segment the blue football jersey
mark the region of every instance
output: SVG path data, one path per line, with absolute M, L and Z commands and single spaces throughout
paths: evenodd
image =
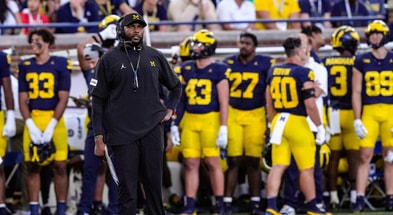
M 30 110 L 36 109 L 41 110 L 54 110 L 58 102 L 58 91 L 69 91 L 71 83 L 71 75 L 72 66 L 71 61 L 63 57 L 51 56 L 47 62 L 43 64 L 38 64 L 35 62 L 35 58 L 30 58 L 19 63 L 18 67 L 19 71 L 18 84 L 19 82 L 19 92 L 27 92 L 29 99 L 29 106 Z
M 288 63 L 286 64 L 273 66 L 269 71 L 268 76 L 268 85 L 270 86 L 270 90 L 273 102 L 273 106 L 277 112 L 286 112 L 297 115 L 307 116 L 306 108 L 303 100 L 301 91 L 305 82 L 310 81 L 314 81 L 314 72 L 308 68 L 294 64 Z
M 384 59 L 378 59 L 373 56 L 371 52 L 367 52 L 356 56 L 355 65 L 354 63 L 355 68 L 361 72 L 363 76 L 362 91 L 362 104 L 375 104 L 380 103 L 389 104 L 393 104 L 393 52 L 388 52 Z
M 228 78 L 227 77 L 231 69 L 226 65 L 222 63 L 212 63 L 204 68 L 202 69 L 197 68 L 194 61 L 187 61 L 182 65 L 181 70 L 181 79 L 184 84 L 185 82 L 184 91 L 184 95 L 186 99 L 186 111 L 190 113 L 200 113 L 219 112 L 219 107 L 218 94 L 216 85 L 221 81 Z
M 342 57 L 340 56 L 331 56 L 323 59 L 322 63 L 326 68 L 328 72 L 328 87 L 329 97 L 328 95 L 329 102 L 329 106 L 336 109 L 352 109 L 351 97 L 352 93 L 352 70 L 355 60 L 355 56 Z
M 0 52 L 0 79 L 1 79 L 5 77 L 9 77 L 10 75 L 10 71 L 11 57 L 5 53 L 4 52 Z M 0 87 L 2 86 L 2 82 L 0 80 Z M 0 103 L 0 108 L 2 104 L 1 105 L 1 100 Z
M 253 60 L 252 60 L 246 64 L 241 63 L 239 60 L 238 55 L 234 55 L 225 59 L 224 62 L 232 69 L 229 75 L 230 87 L 230 98 L 229 103 L 232 107 L 243 110 L 249 110 L 265 106 L 265 93 L 267 73 L 270 68 L 274 63 L 274 59 L 268 56 L 256 55 Z

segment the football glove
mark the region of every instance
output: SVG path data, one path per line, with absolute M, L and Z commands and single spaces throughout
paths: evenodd
M 4 136 L 11 137 L 15 136 L 16 132 L 15 116 L 14 111 L 15 110 L 7 110 L 6 118 L 6 122 L 3 129 L 2 134 Z
M 368 132 L 367 130 L 360 119 L 356 119 L 354 122 L 354 126 L 356 134 L 359 139 L 361 139 L 365 138 L 365 137 Z
M 112 40 L 116 39 L 116 24 L 114 23 L 112 24 L 110 24 L 105 28 L 98 33 L 98 34 L 100 37 L 102 42 L 109 39 L 114 39 Z
M 171 139 L 174 146 L 179 146 L 180 144 L 180 136 L 178 126 L 174 125 L 172 125 L 170 129 Z
M 54 145 L 52 141 L 41 144 L 37 144 L 33 142 L 30 143 L 30 156 L 31 162 L 39 163 L 39 164 L 43 166 L 47 165 L 51 162 L 53 161 L 55 153 L 55 149 Z
M 52 118 L 48 124 L 43 134 L 43 140 L 46 144 L 46 142 L 50 142 L 53 136 L 54 130 L 56 126 L 58 121 L 54 118 Z
M 34 121 L 30 118 L 28 118 L 25 122 L 26 125 L 29 131 L 29 134 L 32 141 L 33 142 L 36 144 L 42 144 L 44 143 L 43 138 L 43 134 L 39 128 L 35 125 Z
M 216 141 L 216 146 L 220 148 L 226 148 L 228 140 L 228 135 L 227 126 L 223 125 L 221 125 L 219 129 L 219 131 Z
M 325 142 L 326 134 L 325 128 L 324 128 L 322 124 L 317 127 L 316 141 L 315 139 L 316 144 L 321 145 Z

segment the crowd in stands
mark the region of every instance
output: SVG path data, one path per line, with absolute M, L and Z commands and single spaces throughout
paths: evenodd
M 388 0 L 0 0 L 0 24 L 5 25 L 31 24 L 60 23 L 73 23 L 82 25 L 71 27 L 58 27 L 52 30 L 56 33 L 72 33 L 83 32 L 92 33 L 97 31 L 97 27 L 84 27 L 83 24 L 90 22 L 99 22 L 106 16 L 112 14 L 121 16 L 130 12 L 135 11 L 146 17 L 148 22 L 155 23 L 162 21 L 187 22 L 199 21 L 216 22 L 222 21 L 222 24 L 194 25 L 150 25 L 150 31 L 167 31 L 190 32 L 203 27 L 213 31 L 222 30 L 271 29 L 299 29 L 303 26 L 308 26 L 313 23 L 322 28 L 329 28 L 344 25 L 350 25 L 354 27 L 364 27 L 372 20 L 347 20 L 341 21 L 329 20 L 330 18 L 377 17 L 390 23 L 387 18 L 392 5 Z M 293 19 L 306 20 L 310 18 L 328 19 L 320 21 L 286 22 L 263 22 L 257 23 L 256 20 Z M 28 34 L 28 29 L 11 28 L 2 30 L 1 34 Z

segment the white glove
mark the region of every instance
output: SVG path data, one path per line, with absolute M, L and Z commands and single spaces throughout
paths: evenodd
M 216 141 L 216 146 L 220 148 L 225 149 L 227 145 L 228 141 L 228 135 L 227 126 L 223 125 L 221 125 L 219 129 L 218 135 Z
M 329 143 L 330 140 L 332 135 L 331 133 L 332 133 L 330 128 L 328 125 L 326 128 L 325 142 L 328 143 Z
M 174 146 L 179 146 L 180 144 L 180 136 L 178 126 L 174 125 L 172 125 L 170 129 L 171 139 Z
M 48 124 L 43 134 L 43 142 L 46 143 L 50 142 L 53 136 L 54 130 L 56 126 L 58 121 L 54 118 L 52 118 Z
M 109 24 L 109 25 L 98 33 L 101 38 L 102 41 L 104 41 L 108 39 L 116 39 L 116 24 Z
M 354 122 L 354 126 L 356 134 L 359 139 L 361 139 L 365 138 L 365 137 L 368 132 L 367 130 L 360 119 L 356 119 Z
M 14 110 L 7 110 L 6 122 L 3 129 L 2 135 L 4 136 L 11 137 L 15 136 L 16 132 L 16 128 L 15 117 Z
M 315 141 L 317 145 L 322 145 L 325 141 L 326 136 L 326 132 L 322 124 L 318 126 L 317 129 L 316 139 Z
M 35 125 L 34 121 L 30 118 L 28 118 L 25 122 L 26 125 L 29 131 L 29 134 L 31 139 L 33 143 L 38 144 L 42 144 L 44 143 L 43 138 L 43 134 L 39 128 Z

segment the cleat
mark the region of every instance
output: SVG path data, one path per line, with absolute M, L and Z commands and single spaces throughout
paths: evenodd
M 197 211 L 194 209 L 186 209 L 184 210 L 177 214 L 180 215 L 197 215 Z
M 265 214 L 266 215 L 282 215 L 282 214 L 275 210 L 270 208 L 267 208 Z
M 318 206 L 316 210 L 307 210 L 307 215 L 326 215 L 326 212 L 325 211 L 320 209 L 319 210 Z
M 360 203 L 356 203 L 352 209 L 353 212 L 356 213 L 363 212 L 364 210 L 364 205 L 358 204 Z
M 385 211 L 393 211 L 393 196 L 389 195 L 387 196 L 386 197 Z
M 295 209 L 294 208 L 290 206 L 285 204 L 280 211 L 281 214 L 284 215 L 295 215 L 296 213 Z

